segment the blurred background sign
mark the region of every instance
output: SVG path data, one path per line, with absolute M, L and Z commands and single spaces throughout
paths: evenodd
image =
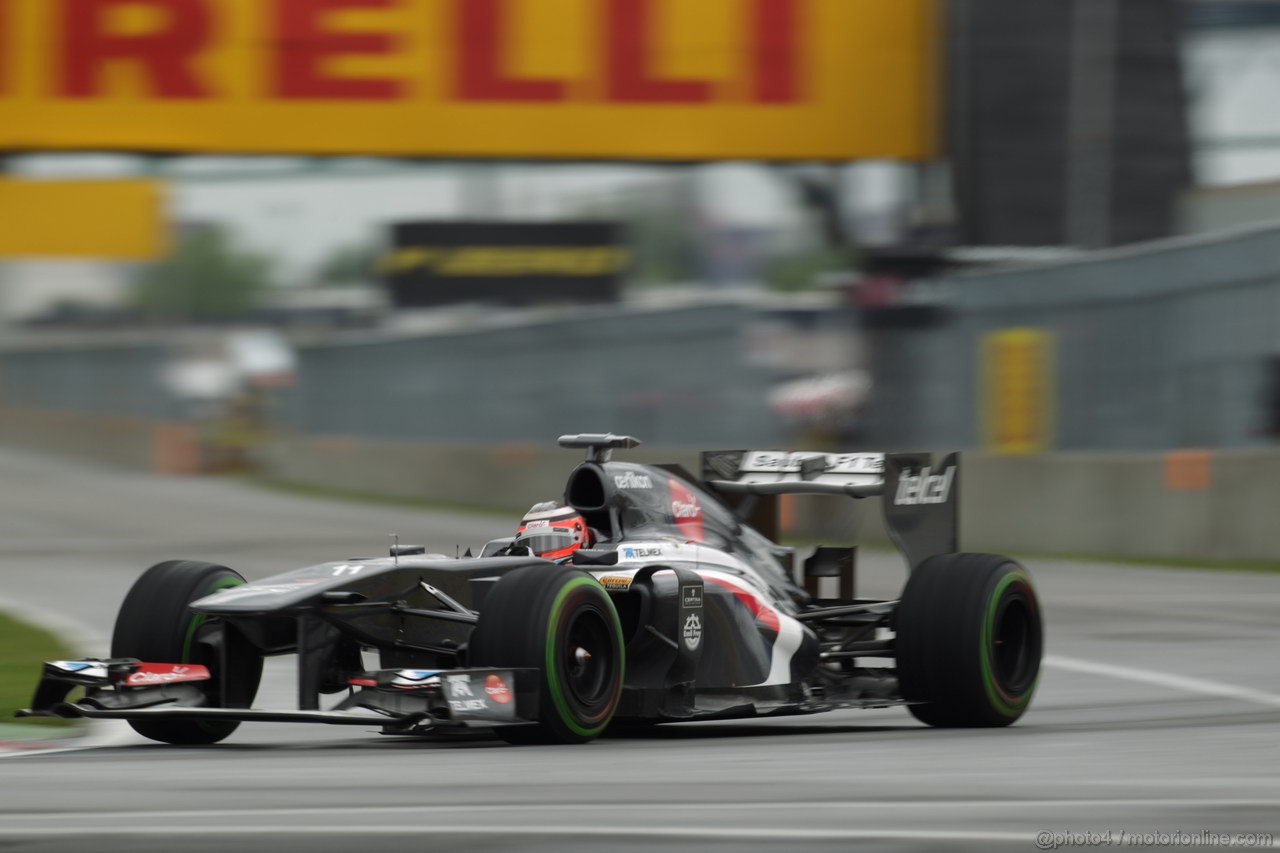
M 163 254 L 167 247 L 167 232 L 160 184 L 147 180 L 21 180 L 0 178 L 0 257 L 90 257 L 132 261 L 151 260 Z
M 621 226 L 598 222 L 576 223 L 571 222 L 537 223 L 483 222 L 449 223 L 405 223 L 394 227 L 394 247 L 378 264 L 397 307 L 425 307 L 455 303 L 484 302 L 512 305 L 548 303 L 617 301 L 631 255 Z
M 95 150 L 704 160 L 731 158 L 779 159 L 927 158 L 935 152 L 935 0 L 416 0 L 3 0 L 0 14 L 0 149 Z
M 986 449 L 992 452 L 1017 454 L 1042 452 L 1051 448 L 1053 416 L 1052 343 L 1051 335 L 1043 329 L 1015 328 L 993 332 L 985 336 L 983 343 L 984 365 L 984 410 Z

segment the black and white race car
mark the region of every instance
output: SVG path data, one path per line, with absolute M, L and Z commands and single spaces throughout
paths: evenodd
M 478 556 L 451 558 L 397 545 L 388 557 L 321 563 L 250 584 L 228 567 L 193 561 L 164 562 L 146 571 L 129 591 L 117 618 L 110 659 L 48 662 L 27 715 L 125 719 L 145 737 L 176 744 L 211 743 L 225 738 L 243 721 L 308 721 L 378 727 L 383 733 L 409 735 L 485 726 L 509 742 L 586 742 L 616 723 L 653 723 L 811 713 L 841 708 L 904 705 L 918 719 L 934 726 L 1005 726 L 1022 716 L 1035 690 L 1044 638 L 1038 601 L 1026 569 L 1005 556 L 957 553 L 958 456 L 934 460 L 927 454 L 842 454 L 733 451 L 703 453 L 700 479 L 677 466 L 651 466 L 611 460 L 613 450 L 638 445 L 632 437 L 608 435 L 562 436 L 561 446 L 587 449 L 587 459 L 570 473 L 563 501 L 591 527 L 591 547 L 574 549 L 566 561 L 541 560 L 514 538 L 491 541 Z M 853 548 L 819 548 L 794 571 L 795 554 L 764 535 L 776 520 L 777 498 L 792 493 L 882 498 L 887 529 L 906 560 L 909 576 L 898 600 L 869 600 L 853 597 Z M 264 656 L 297 655 L 297 708 L 255 709 Z M 834 598 L 817 596 L 823 581 L 841 589 Z

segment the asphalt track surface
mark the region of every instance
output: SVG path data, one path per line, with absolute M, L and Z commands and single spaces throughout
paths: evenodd
M 901 710 L 849 712 L 777 720 L 674 725 L 578 747 L 510 747 L 482 735 L 466 741 L 396 740 L 349 727 L 247 724 L 222 746 L 181 748 L 149 743 L 118 723 L 98 724 L 85 744 L 69 751 L 9 754 L 0 763 L 0 851 L 415 850 L 703 850 L 1035 850 L 1038 833 L 1111 833 L 1112 845 L 1192 849 L 1220 849 L 1221 844 L 1189 844 L 1197 833 L 1280 833 L 1280 576 L 1031 561 L 1047 617 L 1049 658 L 1032 709 L 1016 727 L 992 731 L 932 731 Z M 482 517 L 338 503 L 267 492 L 233 481 L 152 478 L 0 450 L 0 605 L 66 630 L 83 654 L 104 654 L 117 604 L 142 568 L 167 558 L 221 561 L 255 578 L 322 560 L 382 553 L 390 533 L 446 553 L 506 532 L 515 524 Z M 865 594 L 893 596 L 903 574 L 895 558 L 863 559 L 860 580 Z M 287 705 L 292 694 L 287 661 L 272 662 L 259 705 Z

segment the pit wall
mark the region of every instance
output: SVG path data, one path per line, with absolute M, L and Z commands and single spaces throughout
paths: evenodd
M 1125 557 L 1230 560 L 1280 560 L 1280 538 L 1273 534 L 1275 506 L 1280 506 L 1280 450 L 1180 451 L 1162 454 L 1102 454 L 1064 453 L 1012 457 L 968 452 L 962 459 L 960 502 L 962 548 L 1016 554 L 1069 554 Z M 269 477 L 283 482 L 347 492 L 429 500 L 443 504 L 521 512 L 534 502 L 557 498 L 579 453 L 538 444 L 485 445 L 382 441 L 352 438 L 278 436 L 263 450 L 261 462 Z M 785 534 L 798 539 L 888 545 L 877 499 L 791 497 L 782 508 Z M 619 457 L 647 462 L 675 462 L 697 472 L 698 451 L 647 447 L 619 453 Z
M 276 436 L 262 452 L 259 461 L 266 476 L 277 482 L 343 492 L 432 501 L 443 505 L 509 511 L 518 516 L 536 502 L 561 498 L 568 473 L 584 456 L 584 450 L 564 450 L 544 444 L 431 443 L 346 437 Z M 641 462 L 683 464 L 696 475 L 698 452 L 645 448 L 618 452 L 618 458 Z
M 1275 508 L 1280 505 L 1280 449 L 1129 454 L 1060 453 L 1025 456 L 963 454 L 960 493 L 961 544 L 964 549 L 1016 554 L 1069 554 L 1124 557 L 1224 560 L 1280 560 L 1280 538 L 1273 533 Z M 260 469 L 270 480 L 319 490 L 436 502 L 442 505 L 520 513 L 535 502 L 559 497 L 568 473 L 581 454 L 541 444 L 438 443 L 279 434 L 258 451 Z M 0 443 L 132 469 L 169 474 L 194 474 L 206 467 L 198 430 L 190 425 L 139 418 L 7 407 L 0 409 Z M 780 511 L 785 535 L 803 540 L 888 546 L 879 501 L 799 496 L 786 498 Z M 699 457 L 695 449 L 644 447 L 618 455 L 637 462 L 677 462 L 696 474 Z
M 17 406 L 2 406 L 0 410 L 0 444 L 83 459 L 100 464 L 162 474 L 195 474 L 205 469 L 206 462 L 199 428 L 189 423 L 165 421 L 130 415 L 112 415 Z

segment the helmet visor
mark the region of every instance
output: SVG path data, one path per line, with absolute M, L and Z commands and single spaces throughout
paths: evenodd
M 513 544 L 527 547 L 537 556 L 542 556 L 570 548 L 578 541 L 573 532 L 567 529 L 551 527 L 544 527 L 525 531 L 519 534 Z

